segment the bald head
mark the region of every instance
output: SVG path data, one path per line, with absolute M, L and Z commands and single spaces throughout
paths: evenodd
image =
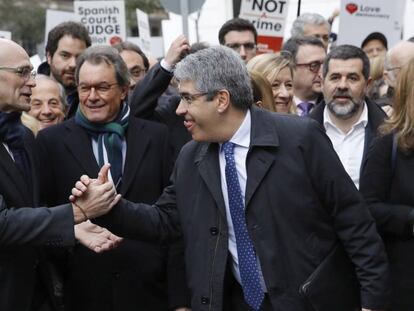
M 28 111 L 30 108 L 30 104 L 31 88 L 35 86 L 35 81 L 30 77 L 30 72 L 32 68 L 29 57 L 25 50 L 15 42 L 7 39 L 0 39 L 0 111 L 8 112 L 15 111 Z
M 407 41 L 401 41 L 391 49 L 387 52 L 386 56 L 385 65 L 385 69 L 384 73 L 387 84 L 393 87 L 395 87 L 399 74 L 401 67 L 405 66 L 409 61 L 410 59 L 414 57 L 414 43 Z
M 29 57 L 25 50 L 19 45 L 13 41 L 8 39 L 0 38 L 0 66 L 10 66 L 10 65 L 13 61 L 14 56 L 19 56 L 23 58 L 26 58 L 29 62 Z

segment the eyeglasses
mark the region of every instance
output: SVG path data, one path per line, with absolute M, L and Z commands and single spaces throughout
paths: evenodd
M 194 100 L 208 94 L 208 92 L 204 92 L 202 93 L 197 93 L 193 94 L 185 93 L 180 94 L 180 96 L 181 100 L 185 102 L 189 105 L 191 105 Z
M 85 96 L 89 96 L 92 89 L 101 96 L 104 96 L 108 94 L 112 87 L 118 85 L 118 83 L 117 82 L 113 83 L 108 83 L 104 82 L 97 85 L 91 85 L 81 84 L 77 87 L 79 95 L 85 97 Z
M 319 61 L 314 61 L 314 62 L 298 64 L 295 65 L 298 66 L 303 66 L 308 67 L 309 70 L 313 73 L 318 73 L 323 62 Z
M 23 78 L 26 82 L 27 81 L 32 78 L 33 80 L 36 76 L 36 71 L 33 71 L 32 68 L 28 67 L 19 67 L 15 68 L 11 67 L 0 67 L 0 70 L 8 71 L 16 74 Z
M 129 72 L 131 76 L 133 79 L 137 79 L 144 75 L 146 71 L 146 70 L 138 66 L 134 66 L 136 67 L 131 68 Z
M 232 43 L 226 44 L 226 46 L 238 52 L 240 52 L 242 46 L 247 51 L 252 51 L 256 48 L 256 44 L 254 43 L 249 42 L 247 43 L 240 43 L 242 44 L 236 43 Z

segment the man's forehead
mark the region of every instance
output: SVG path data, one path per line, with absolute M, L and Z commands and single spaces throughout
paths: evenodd
M 361 59 L 357 58 L 352 58 L 348 59 L 333 59 L 329 60 L 328 73 L 344 73 L 349 74 L 354 73 L 360 75 L 364 74 L 363 73 L 363 63 Z
M 31 67 L 30 60 L 28 55 L 24 49 L 20 46 L 12 41 L 3 39 L 0 39 L 0 66 L 17 67 Z
M 324 24 L 316 25 L 318 24 L 306 24 L 304 27 L 304 34 L 305 36 L 310 35 L 308 36 L 319 34 L 329 34 L 330 30 L 328 26 Z
M 250 42 L 254 43 L 254 35 L 252 31 L 248 30 L 244 30 L 240 31 L 233 30 L 231 31 L 230 31 L 224 36 L 225 44 L 238 43 L 246 43 Z
M 299 46 L 298 51 L 296 56 L 296 60 L 299 64 L 305 61 L 307 62 L 316 61 L 322 61 L 325 59 L 326 55 L 325 48 L 314 45 L 304 44 L 306 45 L 303 45 Z

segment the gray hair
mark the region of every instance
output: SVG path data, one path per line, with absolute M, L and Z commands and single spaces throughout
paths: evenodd
M 250 79 L 245 64 L 238 54 L 231 49 L 224 46 L 216 46 L 204 49 L 189 55 L 177 64 L 174 74 L 178 81 L 190 81 L 194 82 L 196 90 L 200 92 L 207 93 L 207 99 L 211 100 L 219 90 L 226 89 L 230 94 L 230 99 L 233 106 L 242 110 L 247 110 L 253 102 L 253 98 Z
M 305 26 L 309 24 L 316 25 L 325 25 L 329 28 L 330 28 L 330 24 L 328 22 L 322 15 L 315 13 L 305 13 L 301 15 L 293 22 L 291 32 L 291 37 L 305 36 L 304 35 L 304 30 Z
M 98 65 L 103 62 L 109 65 L 114 67 L 116 75 L 116 79 L 119 86 L 129 86 L 130 82 L 129 80 L 130 76 L 128 69 L 125 63 L 116 49 L 110 46 L 104 45 L 98 45 L 87 48 L 78 58 L 76 64 L 75 78 L 78 85 L 79 81 L 79 71 L 82 66 L 86 61 L 92 64 Z
M 62 108 L 64 109 L 68 104 L 67 105 L 66 93 L 64 88 L 63 85 L 58 82 L 51 77 L 47 75 L 41 74 L 37 74 L 35 80 L 36 78 L 36 81 L 41 79 L 48 80 L 53 82 L 57 85 L 59 92 L 59 98 L 63 106 Z

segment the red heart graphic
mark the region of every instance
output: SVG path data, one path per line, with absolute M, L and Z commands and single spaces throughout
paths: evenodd
M 346 5 L 346 10 L 351 14 L 355 13 L 358 9 L 358 8 L 357 4 L 353 3 L 350 3 Z

